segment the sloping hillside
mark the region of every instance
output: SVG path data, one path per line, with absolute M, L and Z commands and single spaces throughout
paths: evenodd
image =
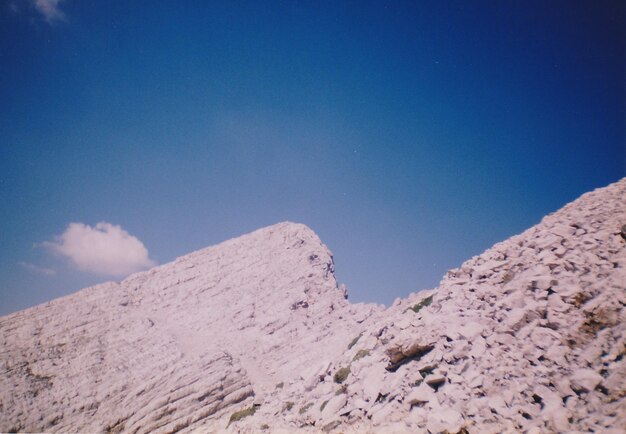
M 622 432 L 626 424 L 626 324 L 626 179 L 608 187 L 588 193 L 522 234 L 498 244 L 454 270 L 449 271 L 436 290 L 414 295 L 387 310 L 380 321 L 354 335 L 360 338 L 317 377 L 321 381 L 309 391 L 296 382 L 287 395 L 276 393 L 275 400 L 294 400 L 294 409 L 275 414 L 276 405 L 261 406 L 253 419 L 238 424 L 255 431 L 263 421 L 286 420 L 293 426 L 322 428 L 327 431 L 386 432 L 458 432 L 464 430 L 474 433 L 524 432 L 569 432 L 573 431 Z
M 308 227 L 285 222 L 195 253 L 120 282 L 101 285 L 0 319 L 0 430 L 150 432 L 201 431 L 256 432 L 332 431 L 337 432 L 563 432 L 574 431 L 621 432 L 626 425 L 626 326 L 626 184 L 626 179 L 586 194 L 520 235 L 508 239 L 446 274 L 438 289 L 416 293 L 384 310 L 376 305 L 350 305 L 334 277 L 332 255 Z
M 274 389 L 276 384 L 296 379 L 304 366 L 315 365 L 342 353 L 347 339 L 383 308 L 371 305 L 350 305 L 335 281 L 331 254 L 310 229 L 298 224 L 281 223 L 180 258 L 174 262 L 134 275 L 120 283 L 107 283 L 1 318 L 0 431 L 82 431 L 167 432 L 194 427 L 225 414 L 236 404 Z

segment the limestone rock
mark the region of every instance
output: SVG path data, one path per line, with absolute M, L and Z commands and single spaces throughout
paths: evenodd
M 427 428 L 430 433 L 455 433 L 460 431 L 464 424 L 464 420 L 462 416 L 459 412 L 452 409 L 442 409 L 430 413 L 428 417 Z
M 590 369 L 576 369 L 572 374 L 570 378 L 571 383 L 574 390 L 579 390 L 587 392 L 593 390 L 600 384 L 602 380 L 602 376 Z
M 406 396 L 405 401 L 410 406 L 422 403 L 428 402 L 431 400 L 435 393 L 432 388 L 426 385 L 426 383 L 421 383 L 419 386 L 411 390 L 411 392 Z
M 473 341 L 476 337 L 480 336 L 484 329 L 484 328 L 480 323 L 476 322 L 470 322 L 463 325 L 458 329 L 459 334 L 464 338 L 469 341 Z
M 424 336 L 416 336 L 412 333 L 406 333 L 395 339 L 394 344 L 387 349 L 387 354 L 389 358 L 389 364 L 387 369 L 392 371 L 396 369 L 406 360 L 419 357 L 427 353 L 433 349 L 435 344 L 434 340 Z
M 116 283 L 102 284 L 0 319 L 0 431 L 59 432 L 278 432 L 466 432 L 473 433 L 526 432 L 621 432 L 626 424 L 626 288 L 626 244 L 619 230 L 626 220 L 626 179 L 586 194 L 521 234 L 504 241 L 448 272 L 436 289 L 412 294 L 388 307 L 348 303 L 345 288 L 335 281 L 332 255 L 311 230 L 302 225 L 284 222 L 197 252 Z
M 311 230 L 300 224 L 282 223 L 182 257 L 171 263 L 131 276 L 120 283 L 106 283 L 0 319 L 0 364 L 6 372 L 0 379 L 0 431 L 99 431 L 104 429 L 142 432 L 165 431 L 173 427 L 195 429 L 204 426 L 225 429 L 231 414 L 275 392 L 277 383 L 286 391 L 289 384 L 298 384 L 305 367 L 316 367 L 311 375 L 311 389 L 322 380 L 331 365 L 330 360 L 343 353 L 350 340 L 382 310 L 378 306 L 350 306 L 334 279 L 332 255 Z M 346 314 L 349 309 L 359 316 L 360 324 Z M 361 311 L 369 313 L 368 319 L 362 319 Z
M 345 406 L 347 402 L 347 398 L 345 394 L 341 394 L 335 396 L 329 400 L 322 411 L 322 418 L 327 421 L 337 416 L 340 410 Z

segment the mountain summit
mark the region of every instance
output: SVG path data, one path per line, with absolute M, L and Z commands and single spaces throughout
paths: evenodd
M 303 224 L 281 223 L 179 258 L 173 262 L 131 276 L 120 283 L 107 283 L 0 318 L 0 431 L 107 432 L 137 433 L 190 431 L 215 432 L 512 432 L 621 431 L 626 424 L 626 317 L 626 183 L 626 179 L 588 194 L 543 219 L 538 225 L 497 245 L 448 272 L 437 289 L 416 293 L 386 309 L 381 306 L 348 303 L 345 290 L 335 281 L 332 254 L 313 232 Z

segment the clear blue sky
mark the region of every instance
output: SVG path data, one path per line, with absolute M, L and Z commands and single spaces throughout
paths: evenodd
M 18 310 L 109 279 L 81 270 L 42 244 L 63 233 L 72 221 L 92 226 L 102 221 L 120 226 L 143 243 L 156 264 L 279 221 L 290 220 L 309 225 L 334 252 L 338 278 L 348 286 L 351 300 L 391 303 L 394 298 L 437 285 L 444 272 L 499 241 L 522 231 L 586 191 L 611 183 L 626 175 L 625 104 L 626 3 L 622 1 L 437 1 L 415 2 L 193 1 L 41 0 L 1 0 L 0 13 L 0 314 Z

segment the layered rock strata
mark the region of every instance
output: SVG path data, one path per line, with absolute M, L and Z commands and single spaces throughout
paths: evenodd
M 307 395 L 295 390 L 293 397 L 302 396 L 295 406 L 313 404 L 307 414 L 293 416 L 295 425 L 321 427 L 330 430 L 365 432 L 467 432 L 476 433 L 526 432 L 589 432 L 620 433 L 626 426 L 626 310 L 626 241 L 619 230 L 626 221 L 626 179 L 605 188 L 589 193 L 555 213 L 544 218 L 541 223 L 469 260 L 459 268 L 449 271 L 436 290 L 414 294 L 407 300 L 398 300 L 374 326 L 361 330 L 359 341 L 334 362 L 326 377 Z M 339 384 L 333 377 L 337 370 L 349 368 L 351 374 Z
M 120 283 L 103 284 L 0 319 L 0 431 L 115 432 L 169 432 L 194 428 L 229 415 L 236 404 L 260 398 L 278 384 L 293 381 L 304 369 L 334 358 L 343 352 L 346 340 L 383 309 L 374 305 L 352 305 L 347 302 L 344 288 L 337 286 L 331 253 L 311 230 L 300 224 L 282 223 L 180 258 L 173 262 L 130 277 Z
M 190 255 L 116 284 L 105 284 L 1 319 L 0 430 L 64 431 L 165 432 L 198 430 L 212 432 L 450 432 L 491 433 L 594 432 L 621 433 L 626 425 L 626 235 L 626 179 L 622 180 L 605 188 L 588 193 L 525 232 L 498 244 L 447 273 L 437 289 L 416 293 L 384 310 L 374 305 L 349 305 L 334 278 L 331 254 L 308 228 L 286 222 Z

